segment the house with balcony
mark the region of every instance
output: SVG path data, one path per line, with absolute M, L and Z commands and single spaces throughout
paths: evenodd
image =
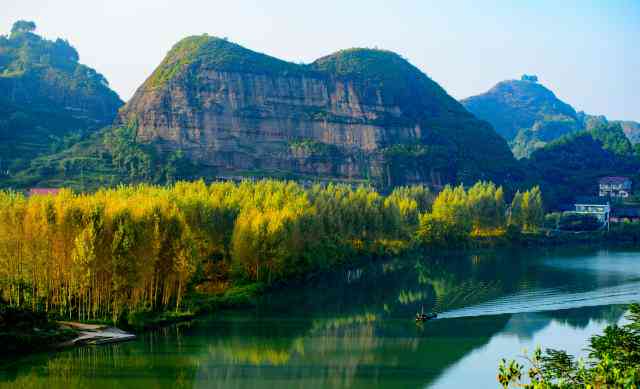
M 606 197 L 611 198 L 622 199 L 626 198 L 630 196 L 632 191 L 632 181 L 627 177 L 615 176 L 601 177 L 598 182 L 599 186 L 599 197 Z

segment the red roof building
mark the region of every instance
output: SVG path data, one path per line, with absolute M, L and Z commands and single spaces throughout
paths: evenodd
M 56 196 L 60 191 L 60 189 L 54 188 L 33 188 L 28 191 L 27 195 L 28 197 L 35 196 L 48 196 L 46 195 Z

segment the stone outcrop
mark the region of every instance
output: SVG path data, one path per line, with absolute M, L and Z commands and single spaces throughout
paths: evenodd
M 120 112 L 120 124 L 137 125 L 138 140 L 152 144 L 162 153 L 180 149 L 196 164 L 214 170 L 218 176 L 236 174 L 323 179 L 368 180 L 384 186 L 421 182 L 435 184 L 484 178 L 503 179 L 514 161 L 506 144 L 487 123 L 477 120 L 439 86 L 416 68 L 394 53 L 378 50 L 354 49 L 342 51 L 307 65 L 296 65 L 251 51 L 221 39 L 204 36 L 187 38 L 176 45 L 158 68 Z

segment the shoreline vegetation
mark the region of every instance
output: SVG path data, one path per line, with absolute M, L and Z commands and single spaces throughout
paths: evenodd
M 525 363 L 521 364 L 514 360 L 509 361 L 502 359 L 499 364 L 497 379 L 500 385 L 505 389 L 512 387 L 517 387 L 533 389 L 590 388 L 637 388 L 640 383 L 640 304 L 631 304 L 626 318 L 629 323 L 619 326 L 615 324 L 607 326 L 602 333 L 591 337 L 589 341 L 589 345 L 585 350 L 589 351 L 587 360 L 579 359 L 563 350 L 547 349 L 543 352 L 539 346 L 530 356 L 525 350 L 523 357 Z M 526 366 L 526 379 L 524 376 Z
M 469 188 L 448 186 L 436 195 L 423 186 L 399 187 L 385 197 L 369 187 L 352 188 L 346 185 L 317 185 L 307 188 L 293 182 L 263 180 L 254 182 L 230 183 L 179 182 L 171 186 L 142 185 L 103 189 L 91 194 L 77 194 L 65 189 L 55 196 L 35 196 L 27 198 L 17 192 L 0 192 L 0 299 L 3 309 L 28 311 L 42 320 L 69 321 L 117 326 L 129 331 L 141 331 L 224 309 L 252 306 L 258 297 L 273 288 L 359 261 L 372 260 L 418 251 L 424 253 L 446 250 L 463 250 L 513 245 L 532 246 L 565 244 L 575 242 L 636 241 L 640 235 L 635 228 L 579 234 L 559 233 L 543 229 L 545 219 L 539 187 L 517 194 L 507 204 L 503 189 L 489 182 L 480 182 Z M 58 328 L 60 334 L 70 337 L 68 330 Z M 51 339 L 58 340 L 55 329 Z M 7 321 L 0 317 L 0 326 Z

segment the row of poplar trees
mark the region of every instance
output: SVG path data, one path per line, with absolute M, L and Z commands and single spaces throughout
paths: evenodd
M 538 189 L 516 195 L 517 204 L 505 207 L 503 190 L 490 183 L 479 183 L 468 190 L 448 187 L 436 196 L 422 186 L 398 188 L 386 197 L 369 188 L 332 185 L 304 188 L 296 183 L 265 180 L 256 182 L 206 184 L 202 182 L 178 183 L 169 187 L 142 185 L 100 190 L 92 194 L 76 194 L 65 190 L 54 196 L 35 196 L 28 198 L 13 192 L 0 192 L 0 297 L 13 305 L 80 320 L 117 319 L 123 314 L 184 308 L 185 297 L 198 285 L 217 279 L 226 287 L 249 282 L 269 283 L 319 268 L 327 268 L 358 253 L 377 250 L 390 242 L 419 242 L 427 245 L 446 238 L 438 228 L 463 231 L 455 233 L 470 235 L 486 229 L 499 230 L 511 221 L 529 229 L 536 223 L 529 215 L 531 204 L 542 207 Z

